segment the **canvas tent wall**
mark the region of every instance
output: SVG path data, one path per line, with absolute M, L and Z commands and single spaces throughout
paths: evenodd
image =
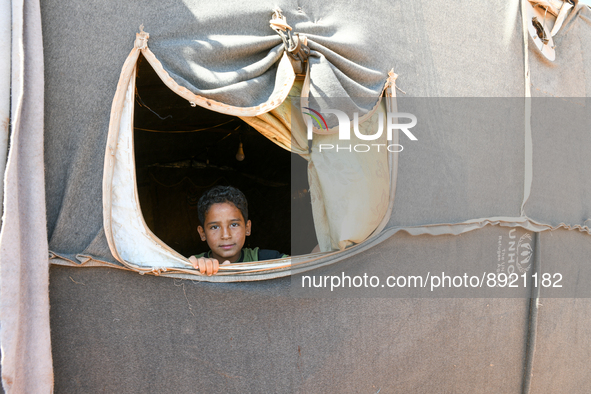
M 6 181 L 5 213 L 2 240 L 2 321 L 3 377 L 5 388 L 19 390 L 26 381 L 51 386 L 49 352 L 36 363 L 28 363 L 32 349 L 12 336 L 21 332 L 9 304 L 28 303 L 9 294 L 18 282 L 40 297 L 20 313 L 44 321 L 47 293 L 43 291 L 48 249 L 53 263 L 90 265 L 102 261 L 115 264 L 102 227 L 102 172 L 111 104 L 122 66 L 141 23 L 151 33 L 150 47 L 178 56 L 170 42 L 190 51 L 195 36 L 210 44 L 236 36 L 252 36 L 278 46 L 281 40 L 267 25 L 273 9 L 278 5 L 295 31 L 316 39 L 330 53 L 334 52 L 357 65 L 344 71 L 347 78 L 376 90 L 392 67 L 400 76 L 397 84 L 410 97 L 522 97 L 531 87 L 532 96 L 587 97 L 589 90 L 589 8 L 577 5 L 555 38 L 558 54 L 554 64 L 547 61 L 525 40 L 519 2 L 453 4 L 454 12 L 441 12 L 451 7 L 447 2 L 362 4 L 252 3 L 196 4 L 178 1 L 147 5 L 43 3 L 39 14 L 33 2 L 25 2 L 24 33 L 13 36 L 26 41 L 43 38 L 43 51 L 31 44 L 25 45 L 24 66 L 13 67 L 13 74 L 38 75 L 25 84 L 22 100 L 13 86 L 12 142 Z M 318 300 L 291 299 L 285 280 L 242 284 L 201 284 L 143 277 L 113 270 L 52 267 L 52 336 L 57 390 L 66 391 L 107 389 L 130 391 L 210 390 L 260 391 L 269 386 L 281 391 L 341 391 L 354 387 L 355 391 L 384 387 L 394 390 L 441 389 L 468 391 L 480 387 L 507 392 L 518 391 L 527 383 L 537 390 L 567 381 L 538 374 L 529 382 L 522 356 L 527 352 L 529 300 Z M 420 144 L 399 157 L 394 207 L 387 227 L 373 246 L 339 264 L 370 266 L 376 254 L 394 257 L 399 264 L 442 258 L 465 264 L 507 229 L 491 226 L 456 237 L 452 234 L 491 223 L 508 222 L 530 232 L 559 227 L 580 228 L 586 232 L 561 229 L 539 235 L 540 254 L 550 257 L 576 249 L 575 260 L 588 255 L 589 169 L 582 154 L 590 145 L 587 135 L 577 136 L 577 144 L 533 136 L 530 146 L 525 129 L 488 137 L 485 152 L 481 136 L 463 136 L 461 146 L 441 135 L 423 136 Z M 541 370 L 560 367 L 566 376 L 585 376 L 574 366 L 559 361 L 570 351 L 582 360 L 588 347 L 584 316 L 586 301 L 547 301 L 549 309 L 540 313 L 540 344 L 534 360 Z M 34 325 L 42 335 L 30 334 L 48 349 L 48 326 Z M 557 362 L 550 355 L 557 351 L 549 337 L 560 336 L 562 348 Z M 44 92 L 45 133 L 40 123 L 39 91 Z M 13 31 L 20 14 L 22 2 L 13 4 Z M 571 313 L 562 330 L 553 329 L 555 320 Z M 222 50 L 201 52 L 212 58 L 231 56 Z M 39 161 L 40 143 L 44 135 L 45 171 Z M 581 380 L 569 379 L 570 387 L 585 387 Z M 39 65 L 44 64 L 45 86 L 39 76 Z M 36 280 L 18 275 L 41 272 Z M 583 346 L 568 345 L 572 334 Z M 373 369 L 367 359 L 372 358 L 380 366 Z M 16 269 L 23 264 L 31 265 L 25 272 Z M 45 203 L 36 191 L 45 189 Z M 498 170 L 487 179 L 489 167 Z M 450 171 L 442 179 L 440 168 Z M 115 356 L 115 348 L 127 350 Z

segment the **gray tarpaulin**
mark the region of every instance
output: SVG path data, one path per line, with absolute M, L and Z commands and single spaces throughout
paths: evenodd
M 272 92 L 272 77 L 274 70 L 269 67 L 280 42 L 279 36 L 267 26 L 276 4 L 257 2 L 248 6 L 230 3 L 216 6 L 175 2 L 167 4 L 165 13 L 159 6 L 135 8 L 131 5 L 118 5 L 103 12 L 111 27 L 84 44 L 85 51 L 73 51 L 65 47 L 82 36 L 87 20 L 94 12 L 90 8 L 76 9 L 80 17 L 69 18 L 57 7 L 48 7 L 44 13 L 45 27 L 44 39 L 54 66 L 46 72 L 55 76 L 55 85 L 48 89 L 48 100 L 61 103 L 57 107 L 47 106 L 48 121 L 61 131 L 46 141 L 47 167 L 57 169 L 47 171 L 48 226 L 51 252 L 75 262 L 77 253 L 84 262 L 91 256 L 99 260 L 113 262 L 102 228 L 101 184 L 104 153 L 98 148 L 104 146 L 110 106 L 122 64 L 132 46 L 132 40 L 141 23 L 150 34 L 149 46 L 175 79 L 197 93 L 210 94 L 230 104 L 261 104 Z M 453 6 L 467 19 L 461 23 L 443 18 L 442 10 L 450 5 L 442 4 L 369 3 L 361 5 L 279 5 L 293 30 L 308 36 L 312 52 L 310 60 L 311 94 L 339 97 L 345 92 L 352 97 L 380 95 L 388 70 L 393 69 L 401 76 L 397 83 L 408 97 L 520 97 L 524 91 L 523 39 L 518 4 L 501 4 L 495 9 L 469 4 Z M 461 215 L 450 212 L 447 217 L 406 221 L 398 210 L 399 205 L 406 213 L 404 193 L 414 195 L 428 189 L 437 168 L 437 158 L 432 158 L 434 165 L 421 169 L 428 172 L 417 179 L 413 171 L 422 167 L 401 162 L 399 176 L 404 183 L 408 170 L 418 184 L 397 187 L 403 202 L 395 205 L 392 225 L 408 225 L 458 221 L 488 217 L 493 210 L 477 207 L 487 203 L 474 198 L 474 209 Z M 506 152 L 502 143 L 489 150 L 488 155 L 498 158 L 507 155 L 512 165 L 504 167 L 498 177 L 515 180 L 510 188 L 512 196 L 506 201 L 495 200 L 496 216 L 518 216 L 523 172 L 519 163 L 524 158 L 520 151 Z M 458 176 L 448 184 L 445 198 L 439 201 L 442 207 L 466 208 L 455 199 L 465 186 Z M 82 105 L 66 86 L 70 79 L 84 81 L 92 95 L 88 96 L 89 105 Z M 468 171 L 478 153 L 468 144 L 453 164 Z M 517 144 L 521 144 L 520 130 L 512 132 Z M 238 46 L 239 50 L 229 51 L 249 39 L 249 45 Z M 114 23 L 125 14 L 126 23 Z M 247 87 L 236 96 L 237 86 Z M 97 72 L 87 73 L 91 63 Z M 202 85 L 207 89 L 195 90 L 194 85 Z M 438 144 L 435 136 L 427 144 Z M 496 143 L 504 137 L 495 136 L 492 141 Z M 447 160 L 442 152 L 438 160 Z M 228 49 L 218 49 L 224 42 Z M 57 23 L 67 17 L 69 22 Z M 479 25 L 478 34 L 472 30 Z
M 0 336 L 2 356 L 2 380 L 4 389 L 12 393 L 37 392 L 49 392 L 53 383 L 49 325 L 49 305 L 48 288 L 49 266 L 47 255 L 47 244 L 46 215 L 44 194 L 43 147 L 43 94 L 44 76 L 41 22 L 39 3 L 35 1 L 13 1 L 11 9 L 12 40 L 11 45 L 11 81 L 10 150 L 4 178 L 4 207 L 0 240 Z
M 34 158 L 8 161 L 5 211 L 21 215 L 12 219 L 5 213 L 2 250 L 2 339 L 4 388 L 10 388 L 7 376 L 24 383 L 29 375 L 19 368 L 18 356 L 5 352 L 17 341 L 9 336 L 20 328 L 6 323 L 6 304 L 13 301 L 29 312 L 37 310 L 25 300 L 9 297 L 4 286 L 7 259 L 34 274 L 46 270 L 47 241 L 53 262 L 101 261 L 115 263 L 103 231 L 102 174 L 111 105 L 121 70 L 141 24 L 150 35 L 149 47 L 177 83 L 207 97 L 237 106 L 258 105 L 272 95 L 276 59 L 282 54 L 281 39 L 268 25 L 274 8 L 280 7 L 290 27 L 309 38 L 311 94 L 378 98 L 390 68 L 395 70 L 403 98 L 523 97 L 529 86 L 533 97 L 566 98 L 561 106 L 552 101 L 556 116 L 532 103 L 531 144 L 525 128 L 486 136 L 436 133 L 426 136 L 399 156 L 395 205 L 381 244 L 338 265 L 371 264 L 372 252 L 393 260 L 393 264 L 454 263 L 457 267 L 496 252 L 496 239 L 508 229 L 495 225 L 453 236 L 458 228 L 477 228 L 493 217 L 528 218 L 543 226 L 588 226 L 591 217 L 588 156 L 591 140 L 578 126 L 568 133 L 560 121 L 571 111 L 584 115 L 591 86 L 591 12 L 587 6 L 577 5 L 555 37 L 557 61 L 549 63 L 529 41 L 526 63 L 520 1 L 460 2 L 439 1 L 311 2 L 225 2 L 169 1 L 83 3 L 68 1 L 40 1 L 45 84 L 37 78 L 24 94 L 25 101 L 44 97 L 44 169 Z M 237 284 L 198 283 L 151 277 L 105 268 L 81 269 L 53 266 L 50 271 L 51 333 L 56 392 L 518 392 L 530 386 L 533 392 L 589 392 L 588 302 L 584 299 L 540 300 L 543 306 L 532 308 L 529 299 L 329 299 L 292 297 L 287 279 Z M 538 235 L 538 259 L 589 264 L 590 234 L 561 228 Z M 29 232 L 45 228 L 24 214 L 26 205 L 32 213 L 47 209 L 47 235 Z M 25 277 L 21 286 L 46 297 L 47 288 Z M 51 363 L 49 355 L 24 353 L 35 366 Z M 511 117 L 526 113 L 527 103 L 520 98 Z M 12 130 L 12 149 L 24 149 L 17 131 Z M 41 127 L 29 127 L 30 139 L 41 141 Z M 18 239 L 22 253 L 6 257 L 5 250 L 14 248 Z M 9 193 L 10 180 L 23 186 L 18 195 Z M 544 115 L 556 128 L 538 127 Z M 531 335 L 532 310 L 536 319 L 537 337 Z M 39 179 L 45 174 L 45 207 Z M 44 386 L 49 392 L 50 380 L 37 379 Z M 476 219 L 473 227 L 455 226 Z M 435 110 L 447 113 L 443 101 Z

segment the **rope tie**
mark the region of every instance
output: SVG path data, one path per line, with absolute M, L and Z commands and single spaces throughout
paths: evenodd
M 136 34 L 136 39 L 134 43 L 134 47 L 141 50 L 146 48 L 147 46 L 147 42 L 149 38 L 149 33 L 144 32 L 144 28 L 143 24 L 139 27 L 140 31 L 140 32 Z
M 303 35 L 300 37 L 298 33 L 291 35 L 292 28 L 287 24 L 286 19 L 279 8 L 276 8 L 270 21 L 270 26 L 281 38 L 284 44 L 284 47 L 288 55 L 296 74 L 303 74 L 305 69 L 304 65 L 308 58 L 310 53 L 310 50 L 307 45 L 307 38 Z
M 386 85 L 388 95 L 389 94 L 393 96 L 391 97 L 395 96 L 395 88 L 404 94 L 406 94 L 406 92 L 401 89 L 396 85 L 396 81 L 399 75 L 395 73 L 393 69 L 391 69 L 388 73 L 388 77 Z
M 388 77 L 387 82 L 389 87 L 393 87 L 392 88 L 396 86 L 396 81 L 398 77 L 398 74 L 395 73 L 393 69 L 391 69 L 388 73 Z
M 281 32 L 285 32 L 287 30 L 291 31 L 293 29 L 287 24 L 285 16 L 283 16 L 281 9 L 275 7 L 274 12 L 272 18 L 270 21 L 270 24 L 271 28 L 281 35 L 280 31 Z

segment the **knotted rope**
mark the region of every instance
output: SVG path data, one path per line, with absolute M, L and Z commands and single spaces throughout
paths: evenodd
M 284 44 L 285 49 L 290 58 L 293 67 L 296 74 L 303 74 L 305 69 L 304 65 L 307 60 L 310 53 L 310 50 L 307 45 L 307 40 L 305 36 L 297 34 L 291 35 L 292 28 L 287 24 L 286 19 L 279 8 L 276 8 L 270 21 L 270 26 L 281 38 Z

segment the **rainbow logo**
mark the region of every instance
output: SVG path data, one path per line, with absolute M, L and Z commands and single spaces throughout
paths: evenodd
M 328 130 L 327 124 L 325 120 L 321 114 L 319 112 L 308 107 L 303 107 L 306 109 L 314 113 L 315 114 L 307 113 L 303 113 L 309 116 L 315 120 L 319 127 L 317 128 L 322 129 L 324 125 L 324 130 Z

